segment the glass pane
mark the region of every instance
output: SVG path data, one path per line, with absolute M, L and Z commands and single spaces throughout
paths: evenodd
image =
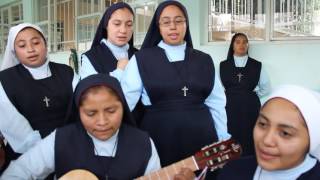
M 137 45 L 141 45 L 143 41 L 147 31 L 152 19 L 152 17 L 155 11 L 155 5 L 153 4 L 149 5 L 146 5 L 138 7 L 135 8 L 135 16 L 136 14 L 135 20 L 134 42 L 135 40 L 134 44 Z
M 20 20 L 20 16 L 19 5 L 15 5 L 17 6 L 13 6 L 12 5 L 11 10 L 12 21 L 19 21 Z
M 89 13 L 90 4 L 90 0 L 79 0 L 78 3 L 78 15 L 84 15 Z
M 57 45 L 56 50 L 59 51 L 66 51 L 70 49 L 75 47 L 74 34 L 74 25 L 75 25 L 73 17 L 74 11 L 73 5 L 73 1 L 71 0 L 59 0 L 57 3 L 56 9 L 57 13 L 55 28 L 56 32 L 55 33 L 55 38 Z
M 3 23 L 5 24 L 9 24 L 9 16 L 8 9 L 4 9 L 6 10 L 3 10 Z
M 117 2 L 122 2 L 122 0 L 105 0 L 105 6 L 108 7 L 109 7 L 113 4 Z
M 317 36 L 320 37 L 320 1 L 318 0 L 274 0 L 274 13 L 273 24 L 274 30 L 273 28 L 272 35 L 273 39 L 294 39 L 298 37 L 313 37 Z
M 266 0 L 209 0 L 208 36 L 208 41 L 229 41 L 234 33 L 238 32 L 242 32 L 246 34 L 250 40 L 265 40 L 265 9 L 264 5 Z
M 78 38 L 78 51 L 85 51 L 91 48 L 92 40 L 96 31 L 97 25 L 100 20 L 100 17 L 96 16 L 98 17 L 94 17 L 86 18 L 78 20 L 78 24 L 77 28 L 78 32 L 77 36 Z
M 35 18 L 37 22 L 45 21 L 48 20 L 48 1 L 46 0 L 37 0 L 36 4 L 35 2 L 35 7 L 36 11 L 38 14 Z

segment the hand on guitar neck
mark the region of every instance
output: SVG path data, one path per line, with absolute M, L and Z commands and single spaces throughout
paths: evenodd
M 201 170 L 206 168 L 206 167 L 213 171 L 219 168 L 222 168 L 228 161 L 233 160 L 239 158 L 242 152 L 241 145 L 230 139 L 225 141 L 215 143 L 207 146 L 203 148 L 198 152 L 194 155 L 185 159 L 165 167 L 159 170 L 138 178 L 135 180 L 170 180 L 174 178 L 176 174 L 179 174 L 179 171 L 183 168 L 187 168 L 193 171 Z
M 151 173 L 147 175 L 139 177 L 136 180 L 189 180 L 194 179 L 193 171 L 201 170 L 207 168 L 208 168 L 212 171 L 222 167 L 229 161 L 239 158 L 241 154 L 242 150 L 240 145 L 230 138 L 229 140 L 224 141 L 215 143 L 207 146 L 203 148 L 198 152 L 194 155 L 185 159 L 165 167 L 157 171 Z M 85 170 L 73 170 L 63 176 L 58 180 L 74 180 L 83 179 L 84 176 L 88 180 L 94 180 L 98 179 L 95 175 Z

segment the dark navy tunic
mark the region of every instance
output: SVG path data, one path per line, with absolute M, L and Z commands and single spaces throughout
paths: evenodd
M 87 133 L 83 126 L 79 123 L 76 123 L 57 130 L 55 144 L 55 160 L 56 174 L 58 178 L 70 171 L 76 169 L 82 169 L 90 171 L 100 179 L 106 179 L 106 175 L 110 180 L 129 180 L 143 175 L 150 159 L 152 150 L 149 136 L 145 132 L 124 124 L 121 127 L 118 136 L 118 142 L 117 151 L 114 157 L 104 157 L 95 155 L 95 150 L 93 142 L 91 138 Z
M 227 101 L 226 106 L 226 110 L 228 119 L 227 123 L 228 131 L 232 136 L 235 139 L 242 145 L 243 151 L 243 156 L 250 155 L 254 155 L 253 134 L 253 129 L 261 106 L 259 98 L 254 90 L 258 83 L 260 78 L 261 67 L 261 63 L 249 57 L 245 67 L 236 67 L 233 59 L 229 60 L 222 61 L 220 64 L 220 75 L 222 83 L 225 88 L 225 92 Z
M 0 73 L 0 79 L 6 94 L 11 102 L 19 112 L 21 114 L 28 120 L 32 128 L 39 131 L 42 138 L 46 136 L 54 130 L 54 129 L 63 125 L 67 122 L 67 109 L 71 106 L 73 90 L 72 88 L 73 72 L 69 66 L 50 62 L 49 65 L 52 75 L 47 78 L 35 80 L 27 69 L 23 65 L 19 64 L 11 68 L 5 70 Z M 7 159 L 16 159 L 19 155 L 14 153 L 10 146 L 7 146 Z
M 161 161 L 162 167 L 192 155 L 198 151 L 204 146 L 217 141 L 217 137 L 212 116 L 208 108 L 204 103 L 205 99 L 209 96 L 213 88 L 214 82 L 214 67 L 213 62 L 210 56 L 204 53 L 188 47 L 186 49 L 185 59 L 183 61 L 171 62 L 168 60 L 164 50 L 158 46 L 144 49 L 136 53 L 136 57 L 139 71 L 144 86 L 150 99 L 152 105 L 148 106 L 140 127 L 148 132 L 155 143 Z M 185 85 L 189 89 L 185 97 L 182 89 Z

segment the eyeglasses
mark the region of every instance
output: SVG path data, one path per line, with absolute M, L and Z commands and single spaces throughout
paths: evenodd
M 186 21 L 186 19 L 181 17 L 177 17 L 172 20 L 169 18 L 165 18 L 167 17 L 160 19 L 159 24 L 161 26 L 165 27 L 169 27 L 171 24 L 172 23 L 177 26 L 184 24 Z

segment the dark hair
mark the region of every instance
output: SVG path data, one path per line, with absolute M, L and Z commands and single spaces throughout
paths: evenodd
M 103 89 L 107 91 L 113 96 L 116 97 L 120 102 L 120 98 L 116 92 L 111 88 L 107 86 L 103 85 L 95 85 L 97 86 L 93 86 L 87 89 L 82 93 L 80 98 L 79 101 L 79 107 L 82 106 L 83 102 L 87 99 L 88 95 L 92 93 L 92 94 L 96 94 L 99 91 Z
M 234 43 L 236 39 L 236 38 L 241 36 L 245 38 L 247 41 L 248 43 L 248 39 L 246 35 L 247 34 L 241 33 L 236 33 L 236 35 L 235 33 L 233 37 L 232 37 L 228 52 L 227 59 L 231 60 L 232 58 L 233 60 L 234 50 Z M 247 53 L 248 55 L 248 50 Z

